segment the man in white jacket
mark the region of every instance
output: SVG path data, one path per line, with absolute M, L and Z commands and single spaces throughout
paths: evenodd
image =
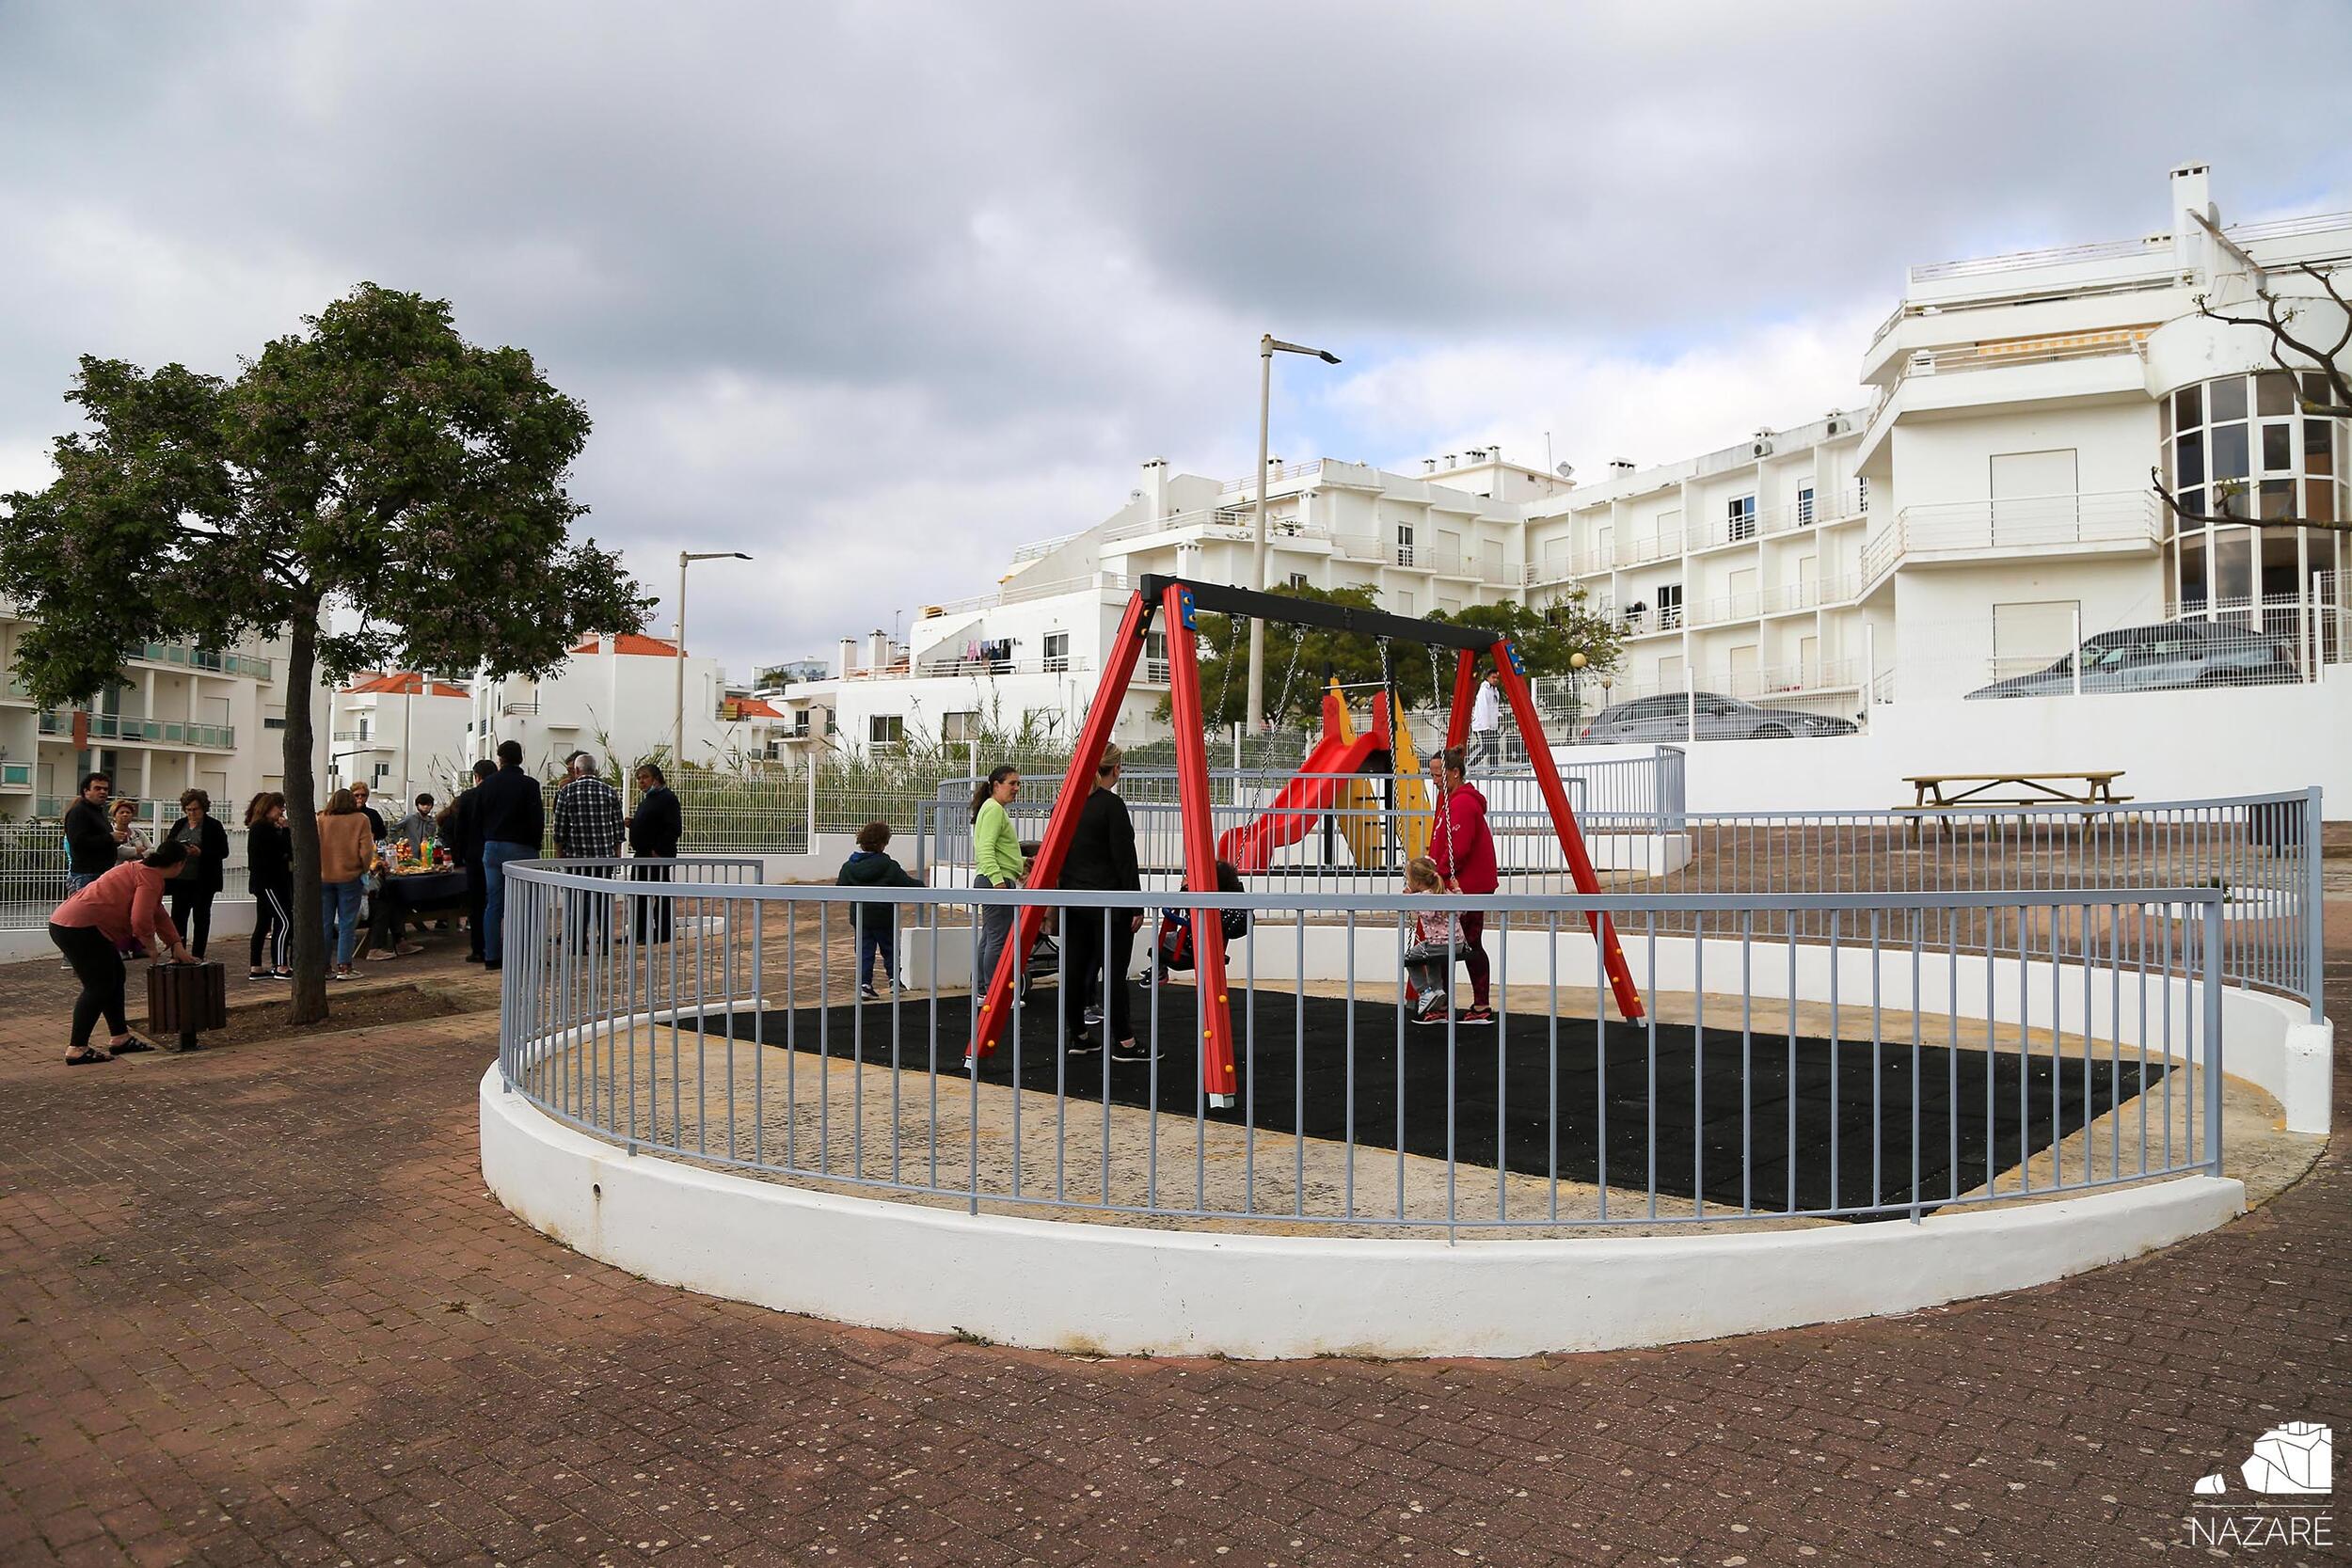
M 1500 761 L 1501 705 L 1497 674 L 1489 670 L 1475 694 L 1470 720 L 1470 758 L 1472 767 L 1494 767 Z

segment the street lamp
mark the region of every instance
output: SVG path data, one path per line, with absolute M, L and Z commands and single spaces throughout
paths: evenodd
M 688 564 L 695 561 L 712 559 L 732 559 L 748 561 L 753 558 L 742 552 L 681 552 L 679 556 L 679 583 L 676 606 L 676 639 L 675 702 L 671 762 L 674 767 L 683 767 L 683 721 L 685 676 L 685 600 Z
M 1340 357 L 1329 352 L 1276 340 L 1262 334 L 1261 409 L 1254 532 L 1252 585 L 1259 592 L 1267 590 L 1265 517 L 1269 434 L 1271 361 L 1277 351 L 1315 356 L 1328 364 L 1341 364 Z M 1247 732 L 1255 735 L 1263 713 L 1263 661 L 1264 620 L 1253 616 L 1250 626 L 1247 723 Z

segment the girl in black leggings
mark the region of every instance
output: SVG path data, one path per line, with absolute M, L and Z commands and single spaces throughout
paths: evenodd
M 290 831 L 286 828 L 284 796 L 272 790 L 256 795 L 246 809 L 245 819 L 247 834 L 248 887 L 255 903 L 255 923 L 249 946 L 249 980 L 291 978 L 288 943 L 293 889 Z

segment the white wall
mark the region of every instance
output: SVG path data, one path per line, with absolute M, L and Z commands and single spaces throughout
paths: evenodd
M 2321 683 L 2278 687 L 1979 701 L 1950 699 L 1899 702 L 1876 708 L 1868 734 L 1819 739 L 1703 742 L 1686 747 L 1686 805 L 1694 812 L 1862 810 L 1911 804 L 1907 775 L 2005 769 L 2123 768 L 2118 791 L 2146 801 L 2169 801 L 2322 786 L 2324 814 L 2331 820 L 2352 819 L 2352 668 L 2332 665 Z M 1579 747 L 1557 753 L 1565 763 L 1649 754 L 1646 746 Z

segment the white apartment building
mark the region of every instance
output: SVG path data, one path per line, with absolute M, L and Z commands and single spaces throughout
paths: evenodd
M 2244 304 L 2257 267 L 2285 293 L 2317 293 L 2278 268 L 2352 260 L 2352 213 L 2225 228 L 2212 204 L 2203 165 L 2171 171 L 2165 228 L 2141 238 L 1912 267 L 1902 299 L 1864 349 L 1861 377 L 1872 400 L 1682 461 L 1645 467 L 1619 462 L 1595 483 L 1507 462 L 1492 445 L 1424 460 L 1417 476 L 1330 460 L 1268 467 L 1269 583 L 1370 584 L 1389 610 L 1411 615 L 1508 596 L 1540 606 L 1578 590 L 1621 624 L 1626 647 L 1610 700 L 1692 689 L 1851 715 L 1878 701 L 1960 696 L 2002 675 L 2046 665 L 2097 632 L 2179 617 L 2231 618 L 2294 645 L 2309 673 L 2342 658 L 2344 535 L 2318 529 L 2254 529 L 2255 516 L 2352 517 L 2347 420 L 2303 416 L 2263 333 L 2201 318 L 2196 300 Z M 861 661 L 850 640 L 833 680 L 789 687 L 780 700 L 799 736 L 856 751 L 917 735 L 954 741 L 989 715 L 995 728 L 1075 733 L 1132 585 L 1147 572 L 1248 582 L 1255 479 L 1220 482 L 1177 473 L 1155 458 L 1124 505 L 1092 529 L 1019 547 L 993 594 L 922 610 L 902 651 L 876 633 Z M 1117 728 L 1121 742 L 1151 738 L 1166 668 L 1154 646 Z M 2186 502 L 2250 524 L 2178 524 L 2150 485 L 2159 468 Z M 1284 679 L 1279 634 L 1269 639 L 1269 696 Z M 2324 301 L 2308 308 L 2302 328 L 2328 341 Z
M 387 799 L 406 802 L 421 791 L 444 800 L 469 772 L 475 754 L 471 743 L 472 698 L 466 687 L 416 672 L 368 673 L 334 692 L 326 784 L 329 789 L 364 782 Z
M 83 775 L 95 770 L 112 774 L 118 797 L 130 797 L 161 815 L 176 815 L 178 796 L 191 786 L 206 790 L 226 820 L 254 793 L 282 787 L 282 738 L 286 710 L 283 647 L 252 640 L 228 651 L 150 641 L 126 664 L 118 681 L 87 705 L 39 708 L 14 672 L 18 640 L 30 624 L 21 613 L 0 606 L 0 817 L 54 816 L 70 801 Z M 313 722 L 321 730 L 317 756 L 325 757 L 326 692 L 314 693 Z
M 556 671 L 543 678 L 475 679 L 462 753 L 467 767 L 510 738 L 522 744 L 526 767 L 546 776 L 559 771 L 566 755 L 580 749 L 630 761 L 670 754 L 675 725 L 683 714 L 680 757 L 691 765 L 725 768 L 777 754 L 787 718 L 770 704 L 727 686 L 718 659 L 688 655 L 684 660 L 683 703 L 680 706 L 678 646 L 669 639 L 628 633 L 589 638 L 577 646 Z

